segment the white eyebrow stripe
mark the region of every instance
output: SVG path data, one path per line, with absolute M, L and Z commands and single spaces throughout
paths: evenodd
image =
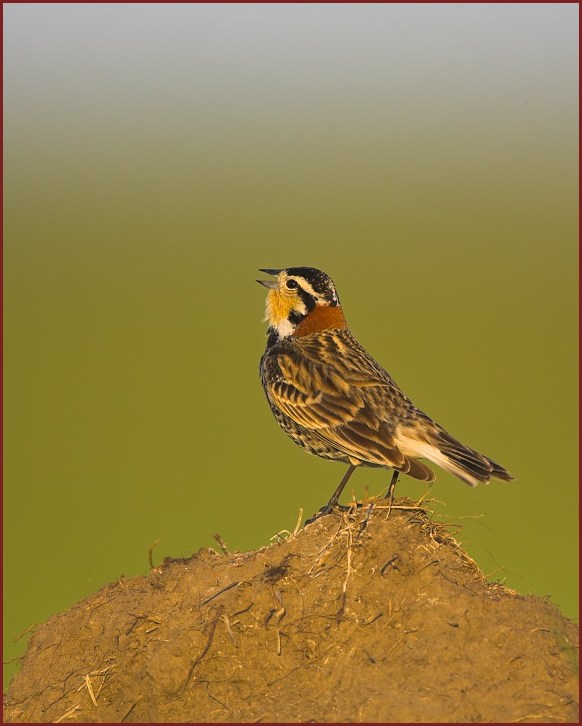
M 315 298 L 319 298 L 320 296 L 313 288 L 311 284 L 304 278 L 299 277 L 293 277 L 302 288 L 306 292 Z

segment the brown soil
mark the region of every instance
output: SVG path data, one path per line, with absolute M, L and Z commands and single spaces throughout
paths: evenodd
M 574 722 L 577 718 L 577 628 L 550 603 L 537 597 L 525 597 L 487 580 L 446 531 L 421 510 L 376 508 L 326 516 L 281 542 L 250 553 L 219 554 L 207 548 L 187 560 L 167 560 L 147 576 L 119 580 L 37 628 L 9 691 L 4 719 L 13 722 Z

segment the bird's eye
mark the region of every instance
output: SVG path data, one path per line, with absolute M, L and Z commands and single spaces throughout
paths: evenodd
M 294 289 L 298 287 L 298 285 L 297 281 L 293 279 L 290 279 L 286 281 L 286 287 L 289 289 Z

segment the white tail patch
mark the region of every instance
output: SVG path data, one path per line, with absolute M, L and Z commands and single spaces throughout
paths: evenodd
M 442 452 L 435 446 L 427 441 L 416 438 L 413 434 L 413 429 L 408 433 L 402 429 L 397 429 L 395 436 L 395 442 L 400 451 L 407 456 L 416 458 L 418 457 L 425 458 L 441 467 L 441 468 L 458 477 L 471 486 L 476 486 L 481 481 L 453 462 Z

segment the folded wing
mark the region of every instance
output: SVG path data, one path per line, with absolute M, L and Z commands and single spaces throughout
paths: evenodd
M 428 481 L 434 480 L 434 474 L 428 467 L 403 453 L 394 442 L 396 416 L 390 413 L 402 415 L 402 409 L 414 408 L 386 374 L 386 378 L 377 370 L 363 370 L 361 365 L 353 372 L 338 359 L 331 366 L 329 361 L 317 360 L 298 351 L 291 350 L 276 357 L 276 368 L 271 373 L 267 394 L 272 403 L 287 416 L 327 444 L 342 452 L 354 464 L 368 464 L 397 469 L 416 478 Z

